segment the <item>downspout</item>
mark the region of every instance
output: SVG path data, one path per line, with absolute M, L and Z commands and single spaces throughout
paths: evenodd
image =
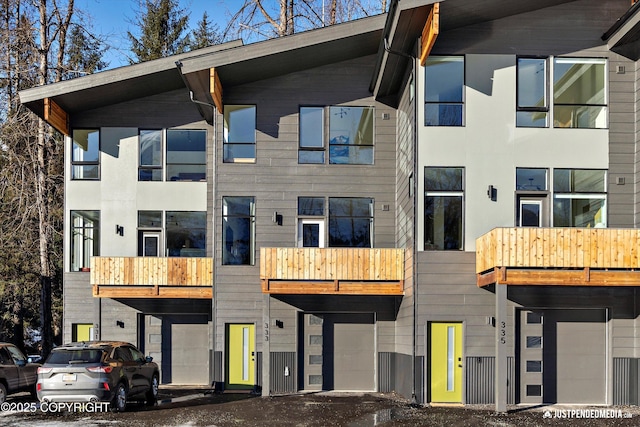
M 190 101 L 197 105 L 197 108 L 202 112 L 200 105 L 210 107 L 212 111 L 213 142 L 212 147 L 212 169 L 213 173 L 212 180 L 212 221 L 213 223 L 211 244 L 213 261 L 215 264 L 215 238 L 212 237 L 215 235 L 215 212 L 217 189 L 217 181 L 215 178 L 216 152 L 217 126 L 217 114 L 215 105 L 195 99 L 194 94 L 189 85 L 182 71 L 182 61 L 176 61 L 175 64 L 186 87 L 189 91 L 189 95 Z M 217 293 L 217 288 L 215 285 L 215 273 L 218 269 L 214 268 L 214 271 L 211 285 L 213 288 L 212 313 L 213 334 L 212 339 L 212 347 L 213 355 L 211 362 L 214 363 L 213 357 L 215 357 L 216 347 L 216 329 Z M 216 378 L 213 374 L 214 378 L 212 385 L 212 390 L 215 386 Z M 212 373 L 214 373 L 215 367 L 211 366 Z
M 412 399 L 412 405 L 418 405 L 416 393 L 416 359 L 417 307 L 418 294 L 417 277 L 417 258 L 416 254 L 417 244 L 417 238 L 414 231 L 412 242 L 412 260 L 413 266 L 412 270 L 413 278 L 413 297 L 412 308 L 413 312 L 412 331 L 412 352 L 411 356 L 412 360 L 411 367 Z M 416 198 L 418 189 L 416 176 L 417 172 L 417 147 L 418 143 L 417 138 L 418 108 L 416 93 L 413 97 L 414 111 L 414 120 L 412 132 L 413 134 L 413 167 L 410 175 L 413 176 L 413 192 L 414 198 Z M 389 43 L 386 37 L 383 39 L 384 45 L 384 50 L 388 53 L 410 59 L 412 69 L 411 73 L 413 81 L 414 92 L 417 85 L 417 62 L 415 57 L 400 51 L 391 50 Z M 416 230 L 417 204 L 414 199 L 413 203 L 413 229 Z

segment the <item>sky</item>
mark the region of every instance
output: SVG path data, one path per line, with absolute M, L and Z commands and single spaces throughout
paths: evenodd
M 90 16 L 81 20 L 97 35 L 102 36 L 110 47 L 109 52 L 105 55 L 104 60 L 109 63 L 108 68 L 115 68 L 129 64 L 127 55 L 130 55 L 130 44 L 127 35 L 128 30 L 136 35 L 136 27 L 133 23 L 136 19 L 140 4 L 144 4 L 144 0 L 75 0 L 76 11 L 82 10 Z M 204 12 L 206 11 L 210 20 L 223 30 L 232 12 L 238 11 L 244 0 L 179 0 L 180 6 L 189 13 L 189 28 L 195 28 L 201 19 Z

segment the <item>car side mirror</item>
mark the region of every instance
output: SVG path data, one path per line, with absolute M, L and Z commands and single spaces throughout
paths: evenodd
M 149 356 L 146 356 L 145 359 L 146 363 L 151 363 L 153 361 L 153 357 Z

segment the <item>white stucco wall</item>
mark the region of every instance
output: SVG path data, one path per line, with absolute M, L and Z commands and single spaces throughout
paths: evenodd
M 69 224 L 69 212 L 73 210 L 100 210 L 100 256 L 137 256 L 137 214 L 139 210 L 207 211 L 206 182 L 138 182 L 138 128 L 100 128 L 101 148 L 100 159 L 101 179 L 97 181 L 70 180 L 70 173 L 65 173 L 65 224 Z M 65 164 L 66 171 L 71 171 L 70 156 L 66 149 Z M 65 271 L 69 271 L 69 250 L 65 250 Z M 116 235 L 116 225 L 124 226 L 124 236 Z M 69 249 L 70 241 L 69 232 L 65 237 L 65 247 Z M 71 141 L 68 137 L 65 142 L 67 150 L 71 145 Z
M 517 167 L 555 168 L 591 168 L 606 169 L 608 165 L 608 129 L 592 129 L 516 128 L 516 55 L 465 55 L 465 127 L 424 127 L 424 69 L 420 70 L 417 91 L 419 98 L 418 152 L 419 186 L 417 229 L 419 241 L 419 249 L 423 249 L 424 223 L 424 166 L 464 167 L 464 250 L 475 251 L 475 239 L 495 227 L 515 225 L 515 187 Z M 497 201 L 491 201 L 486 194 L 489 184 L 497 188 Z

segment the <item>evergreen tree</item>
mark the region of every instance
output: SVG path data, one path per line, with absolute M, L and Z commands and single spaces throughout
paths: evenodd
M 139 39 L 130 32 L 127 32 L 135 59 L 130 59 L 130 63 L 142 62 L 185 52 L 189 44 L 188 36 L 182 36 L 187 29 L 188 17 L 184 9 L 179 9 L 177 0 L 145 0 L 145 10 L 135 23 L 140 29 L 141 35 Z
M 68 45 L 66 59 L 64 64 L 65 68 L 63 72 L 63 80 L 71 79 L 86 74 L 90 74 L 103 69 L 109 65 L 103 61 L 102 57 L 106 49 L 99 40 L 85 32 L 84 28 L 79 25 L 73 25 L 68 37 L 67 44 Z
M 198 22 L 198 26 L 193 32 L 189 42 L 189 49 L 194 50 L 222 43 L 223 39 L 217 24 L 212 24 L 206 11 L 203 14 L 202 19 Z

